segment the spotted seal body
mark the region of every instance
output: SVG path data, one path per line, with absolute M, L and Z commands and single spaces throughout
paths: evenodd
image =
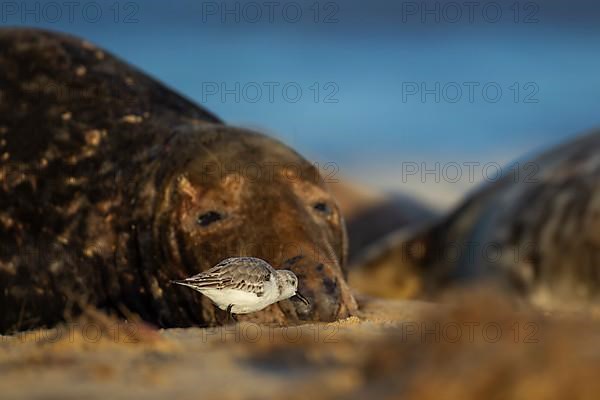
M 312 302 L 310 308 L 284 301 L 248 317 L 259 321 L 288 322 L 301 319 L 330 320 L 350 315 L 357 307 L 343 276 L 345 233 L 341 216 L 316 168 L 285 145 L 263 135 L 224 125 L 218 118 L 93 45 L 74 37 L 35 30 L 1 29 L 0 34 L 0 264 L 0 332 L 50 325 L 62 320 L 89 304 L 121 314 L 136 313 L 147 321 L 163 327 L 215 324 L 220 318 L 211 302 L 200 295 L 168 283 L 204 271 L 229 256 L 252 256 L 262 258 L 277 268 L 291 269 L 299 278 L 299 290 Z
M 374 275 L 378 272 L 386 276 L 386 282 L 404 288 L 398 292 L 410 292 L 411 296 L 418 296 L 424 293 L 437 293 L 442 288 L 461 283 L 487 279 L 502 283 L 504 287 L 516 291 L 535 303 L 553 308 L 600 303 L 600 131 L 595 131 L 553 148 L 530 161 L 523 162 L 499 181 L 487 185 L 470 197 L 453 213 L 419 233 L 400 231 L 371 252 L 362 265 L 363 271 Z M 393 273 L 386 275 L 382 271 L 391 269 Z M 412 290 L 404 290 L 409 282 Z

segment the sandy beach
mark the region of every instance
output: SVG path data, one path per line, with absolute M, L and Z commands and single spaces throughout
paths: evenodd
M 371 395 L 387 398 L 430 399 L 440 398 L 461 399 L 500 398 L 529 399 L 595 398 L 599 388 L 596 378 L 600 365 L 600 354 L 592 349 L 600 331 L 600 322 L 581 315 L 551 315 L 517 308 L 499 297 L 481 293 L 458 298 L 453 306 L 416 301 L 388 300 L 360 297 L 360 315 L 333 323 L 280 327 L 243 323 L 223 327 L 157 330 L 140 322 L 123 323 L 92 310 L 76 321 L 55 328 L 2 337 L 0 348 L 0 391 L 5 399 L 78 399 L 135 398 L 158 399 L 169 397 L 184 399 L 201 398 L 251 399 L 266 398 L 361 398 Z

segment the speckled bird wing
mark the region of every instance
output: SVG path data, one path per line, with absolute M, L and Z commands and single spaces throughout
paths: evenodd
M 274 271 L 272 267 L 263 260 L 252 258 L 239 257 L 227 259 L 218 264 L 209 270 L 186 279 L 185 282 L 192 284 L 198 289 L 235 289 L 247 291 L 255 294 L 259 297 L 263 296 L 265 291 L 265 283 L 269 281 Z

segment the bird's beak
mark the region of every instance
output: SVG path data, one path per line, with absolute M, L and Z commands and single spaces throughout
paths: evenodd
M 293 297 L 292 295 L 292 298 L 296 297 L 297 298 L 301 301 L 306 305 L 310 305 L 310 302 L 302 295 L 298 292 L 297 291 Z
M 185 280 L 171 280 L 170 282 L 171 284 L 175 284 L 185 286 L 191 287 L 193 288 L 194 286 Z

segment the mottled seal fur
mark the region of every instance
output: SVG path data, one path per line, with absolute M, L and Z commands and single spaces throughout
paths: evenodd
M 245 318 L 258 321 L 286 323 L 301 320 L 331 320 L 348 316 L 357 309 L 341 270 L 345 262 L 345 232 L 342 217 L 317 169 L 298 154 L 277 141 L 257 133 L 224 125 L 218 118 L 88 42 L 70 36 L 29 29 L 1 29 L 0 34 L 0 309 L 0 332 L 51 325 L 90 305 L 124 315 L 137 314 L 147 321 L 163 327 L 215 324 L 221 320 L 212 303 L 201 295 L 168 283 L 208 269 L 229 256 L 252 256 L 262 258 L 277 268 L 291 269 L 300 278 L 299 291 L 312 302 L 310 309 L 287 300 Z
M 412 296 L 435 294 L 445 287 L 484 279 L 494 281 L 539 305 L 559 308 L 600 303 L 600 131 L 594 131 L 557 146 L 529 161 L 522 162 L 502 179 L 484 186 L 448 216 L 416 233 L 409 230 L 399 231 L 364 254 L 360 271 L 350 282 L 360 282 L 367 273 L 371 278 L 372 290 L 380 281 L 374 278 L 379 275 L 388 287 L 388 294 L 394 291 Z

